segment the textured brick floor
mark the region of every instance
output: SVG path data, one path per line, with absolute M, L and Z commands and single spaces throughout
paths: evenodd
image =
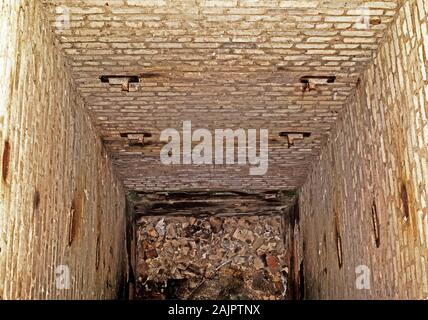
M 139 190 L 193 188 L 235 188 L 239 186 L 246 189 L 298 188 L 304 182 L 311 159 L 319 153 L 321 145 L 356 83 L 361 71 L 376 50 L 401 1 L 328 1 L 316 0 L 294 1 L 270 0 L 190 1 L 143 1 L 43 0 L 50 12 L 54 30 L 72 67 L 73 78 L 123 177 L 126 187 Z M 151 142 L 158 143 L 160 131 L 169 127 L 179 129 L 185 120 L 192 120 L 195 126 L 202 128 L 266 128 L 270 130 L 270 169 L 267 177 L 249 177 L 247 168 L 159 166 L 159 145 L 149 145 L 144 148 L 127 146 L 127 140 L 119 136 L 124 132 L 150 132 L 153 136 Z M 131 85 L 129 93 L 121 92 L 121 88 L 100 83 L 99 75 L 119 74 L 137 75 L 144 73 L 155 73 L 155 77 L 143 79 L 139 85 Z M 336 75 L 336 84 L 319 86 L 316 90 L 303 93 L 299 79 L 303 75 Z M 288 150 L 286 142 L 278 137 L 280 131 L 310 131 L 313 135 Z M 61 21 L 65 12 L 70 12 L 70 24 L 65 26 Z M 360 17 L 367 12 L 367 18 Z

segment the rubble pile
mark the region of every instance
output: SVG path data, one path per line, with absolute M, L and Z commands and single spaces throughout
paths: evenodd
M 288 269 L 285 257 L 286 252 L 283 243 L 281 218 L 277 216 L 241 217 L 212 217 L 206 218 L 184 217 L 143 217 L 138 223 L 137 297 L 141 299 L 282 299 L 286 298 Z

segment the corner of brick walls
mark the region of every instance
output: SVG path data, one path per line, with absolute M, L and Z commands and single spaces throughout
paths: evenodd
M 113 172 L 112 165 L 79 97 L 73 87 L 68 68 L 56 45 L 47 19 L 39 1 L 18 0 L 0 2 L 0 29 L 2 37 L 0 41 L 0 92 L 1 96 L 0 107 L 1 179 L 0 186 L 0 299 L 92 299 L 115 298 L 121 281 L 125 258 L 125 194 L 121 184 Z M 56 289 L 57 268 L 62 265 L 69 266 L 71 286 L 69 290 Z
M 427 118 L 428 108 L 427 62 L 428 52 L 427 17 L 428 1 L 410 0 L 405 3 L 372 64 L 364 74 L 354 96 L 350 100 L 321 155 L 300 192 L 301 222 L 305 269 L 306 297 L 315 299 L 416 298 L 428 298 L 428 128 Z M 371 272 L 371 290 L 358 290 L 356 284 L 358 266 L 367 266 Z M 342 243 L 343 267 L 339 268 L 337 240 L 339 236 Z M 377 248 L 375 226 L 376 216 L 373 212 L 377 212 L 379 235 Z

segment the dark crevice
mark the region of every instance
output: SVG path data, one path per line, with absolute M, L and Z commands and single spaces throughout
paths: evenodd
M 4 144 L 2 160 L 2 177 L 4 182 L 6 183 L 8 176 L 9 172 L 10 156 L 10 148 L 11 150 L 10 144 L 8 140 L 6 140 Z
M 374 199 L 373 202 L 371 210 L 372 217 L 373 227 L 374 234 L 376 247 L 379 248 L 380 246 L 380 235 L 379 224 L 379 220 L 376 203 Z

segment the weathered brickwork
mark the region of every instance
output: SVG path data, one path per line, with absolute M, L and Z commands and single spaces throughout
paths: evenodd
M 102 144 L 73 85 L 69 70 L 55 42 L 44 10 L 39 1 L 27 0 L 0 1 L 0 87 L 2 99 L 0 99 L 0 135 L 2 172 L 0 184 L 0 299 L 115 298 L 123 271 L 125 248 L 124 240 L 125 200 L 123 188 L 113 173 L 112 165 Z M 68 266 L 70 273 L 70 290 L 59 290 L 56 282 L 60 265 Z
M 428 0 L 410 0 L 405 3 L 373 62 L 361 78 L 355 95 L 351 99 L 321 155 L 300 193 L 302 239 L 304 252 L 306 293 L 308 298 L 428 298 L 428 133 L 428 84 L 427 80 L 428 44 L 427 24 Z M 361 265 L 366 266 L 371 270 L 371 290 L 356 290 L 356 268 Z M 340 270 L 338 254 L 341 250 L 343 266 Z
M 136 190 L 195 188 L 236 189 L 235 184 L 247 189 L 297 188 L 303 184 L 312 160 L 319 152 L 322 144 L 354 86 L 363 67 L 371 58 L 402 1 L 397 0 L 377 1 L 284 0 L 172 1 L 115 0 L 105 1 L 83 0 L 42 0 L 51 14 L 52 25 L 72 65 L 73 77 L 110 152 L 127 187 Z M 181 129 L 182 121 L 191 120 L 195 128 L 270 129 L 270 163 L 268 175 L 261 177 L 248 176 L 248 168 L 216 166 L 205 167 L 185 166 L 168 167 L 159 164 L 159 133 L 166 128 Z M 130 92 L 122 92 L 120 86 L 111 86 L 98 80 L 101 75 L 136 75 L 145 74 L 139 84 L 131 84 Z M 303 92 L 299 77 L 307 75 L 332 75 L 338 77 L 334 84 L 316 86 L 316 90 Z M 129 146 L 126 138 L 121 137 L 120 133 L 145 131 L 153 135 L 145 147 Z M 288 150 L 286 141 L 277 135 L 282 131 L 308 131 L 313 134 Z
M 125 212 L 125 186 L 129 196 L 158 191 L 201 189 L 218 190 L 295 190 L 301 187 L 298 206 L 293 208 L 285 235 L 293 283 L 293 297 L 300 296 L 299 284 L 304 281 L 306 298 L 428 298 L 428 98 L 427 63 L 428 59 L 427 0 L 226 0 L 0 0 L 0 299 L 115 298 L 124 275 L 125 260 L 136 266 L 136 237 L 125 246 L 125 219 L 132 220 Z M 185 120 L 192 121 L 193 129 L 269 129 L 269 170 L 266 176 L 250 177 L 248 166 L 164 166 L 159 162 L 160 132 L 168 127 L 180 130 Z M 141 81 L 130 85 L 129 91 L 100 81 L 102 75 L 141 76 Z M 303 76 L 335 76 L 335 82 L 304 86 L 299 79 Z M 280 132 L 309 132 L 310 136 L 290 147 Z M 59 266 L 68 266 L 71 278 L 70 290 L 60 289 L 58 270 Z M 357 272 L 370 272 L 370 289 L 357 288 Z M 143 143 L 131 144 L 127 135 L 150 133 Z M 135 232 L 129 223 L 127 230 L 129 237 Z

